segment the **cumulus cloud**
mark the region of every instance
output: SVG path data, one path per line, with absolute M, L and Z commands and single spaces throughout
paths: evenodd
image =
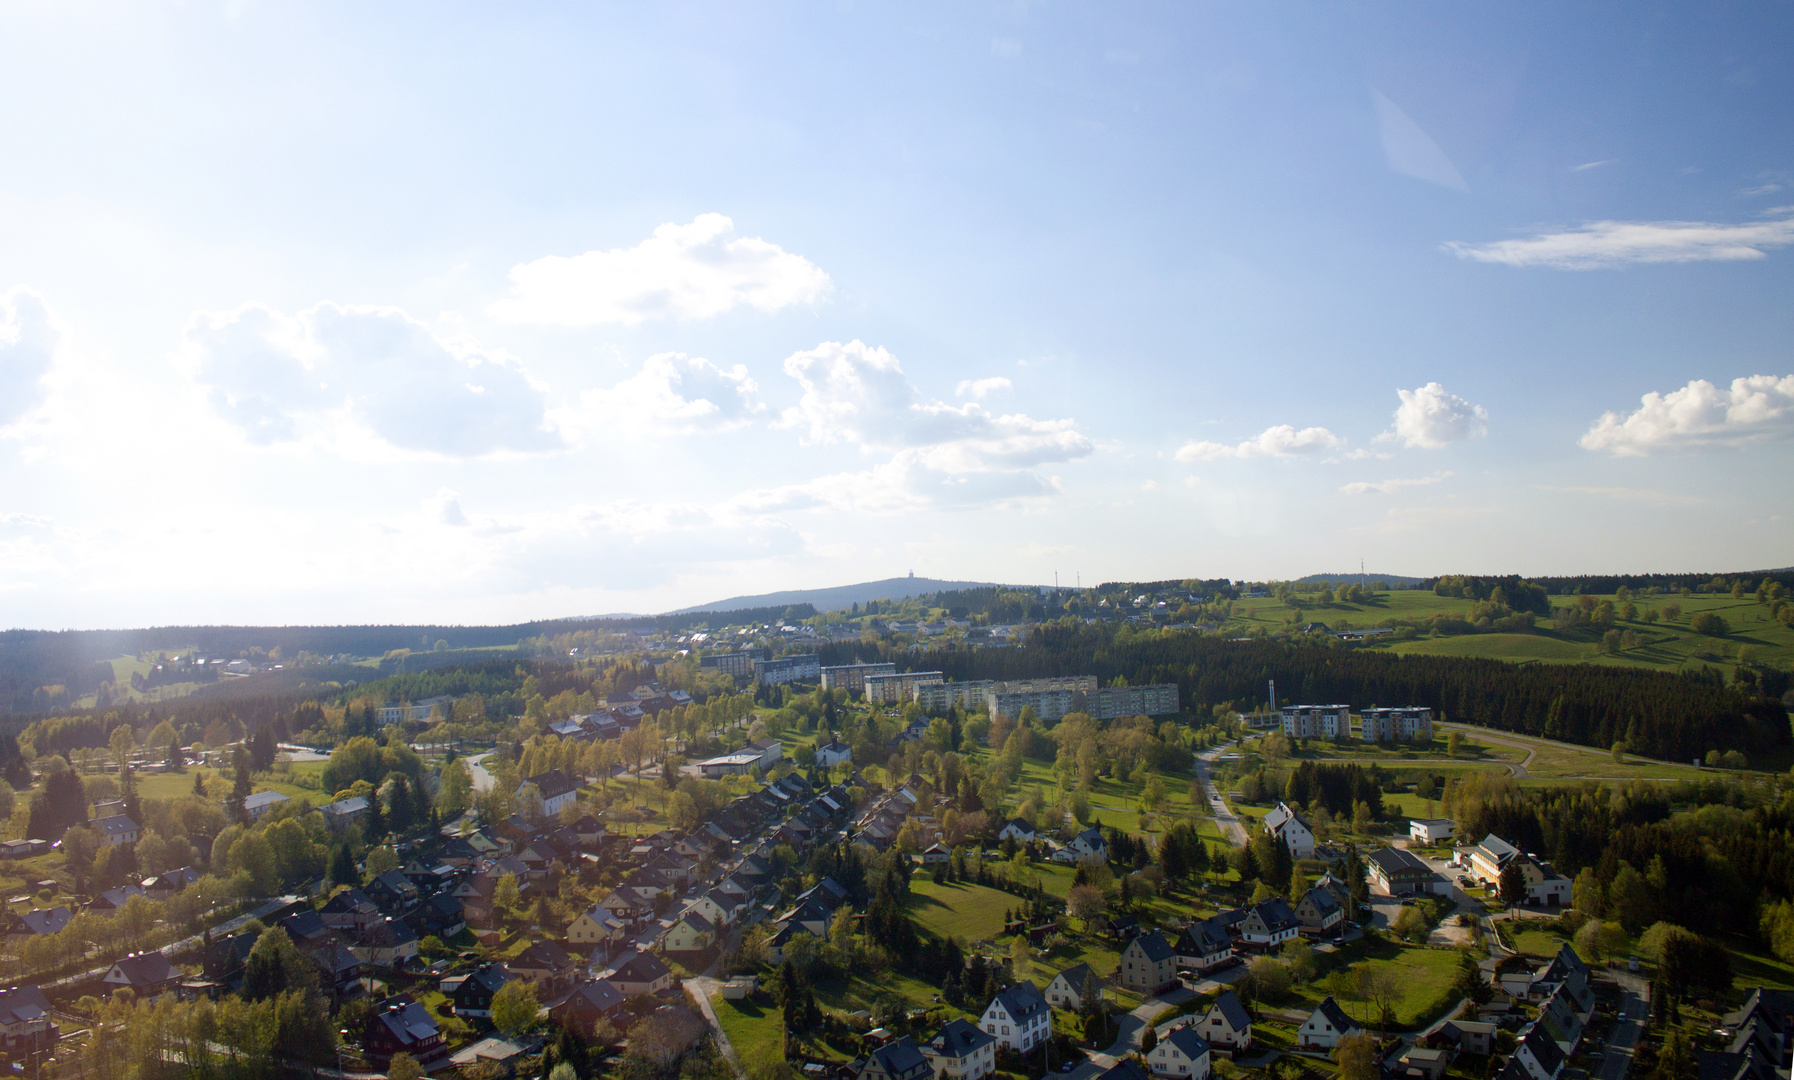
M 1280 457 L 1310 456 L 1337 450 L 1344 446 L 1345 440 L 1323 427 L 1310 427 L 1299 430 L 1286 423 L 1268 428 L 1256 437 L 1234 444 L 1192 440 L 1176 451 L 1177 461 L 1186 462 L 1227 458 Z
M 1794 217 L 1743 224 L 1724 224 L 1701 222 L 1636 222 L 1600 221 L 1566 231 L 1542 232 L 1529 237 L 1482 244 L 1450 242 L 1443 247 L 1463 258 L 1518 267 L 1540 266 L 1570 270 L 1603 269 L 1638 263 L 1665 263 L 1765 259 L 1767 251 L 1794 243 Z
M 320 304 L 290 316 L 254 303 L 230 312 L 202 314 L 190 323 L 185 340 L 188 365 L 218 414 L 243 430 L 252 442 L 265 445 L 297 440 L 346 420 L 361 425 L 395 447 L 454 456 L 477 456 L 499 451 L 538 451 L 558 448 L 562 442 L 547 426 L 544 397 L 513 360 L 482 351 L 467 341 L 446 341 L 398 309 Z
M 956 386 L 955 397 L 982 399 L 992 394 L 1011 390 L 1013 386 L 1012 381 L 1005 377 L 998 376 L 974 380 L 963 380 Z
M 1451 443 L 1487 434 L 1488 410 L 1449 392 L 1438 382 L 1431 382 L 1414 390 L 1397 389 L 1401 402 L 1394 416 L 1393 428 L 1378 438 L 1383 441 L 1398 440 L 1410 448 L 1441 448 Z
M 707 212 L 685 225 L 666 223 L 636 247 L 587 252 L 572 257 L 550 256 L 511 268 L 511 293 L 489 306 L 488 313 L 504 321 L 579 326 L 606 324 L 633 325 L 653 318 L 705 319 L 744 305 L 768 312 L 821 300 L 833 286 L 828 275 L 808 260 L 761 238 L 736 237 L 731 218 Z
M 21 418 L 42 400 L 41 378 L 49 371 L 59 338 L 48 309 L 41 296 L 20 286 L 0 297 L 0 427 L 9 424 Z
M 1794 376 L 1756 375 L 1734 379 L 1727 390 L 1700 378 L 1666 394 L 1655 392 L 1644 394 L 1639 408 L 1627 415 L 1605 412 L 1580 439 L 1581 447 L 1622 457 L 1711 446 L 1737 446 L 1783 438 L 1794 433 Z
M 610 388 L 586 391 L 572 427 L 635 428 L 674 433 L 733 430 L 749 423 L 766 409 L 758 397 L 759 388 L 743 364 L 724 369 L 708 360 L 680 353 L 663 353 L 648 357 L 640 371 Z
M 1026 470 L 955 472 L 937 465 L 926 450 L 900 450 L 888 461 L 867 469 L 830 474 L 807 482 L 745 492 L 726 503 L 730 510 L 751 514 L 770 514 L 823 509 L 859 514 L 891 515 L 932 510 L 996 509 L 1020 506 L 1058 495 L 1063 487 L 1058 477 L 1042 477 Z
M 804 390 L 798 404 L 783 413 L 778 426 L 805 429 L 807 443 L 849 443 L 869 452 L 911 450 L 918 463 L 950 475 L 1020 469 L 1087 457 L 1095 448 L 1070 419 L 1038 420 L 1022 414 L 995 415 L 973 401 L 957 406 L 926 398 L 907 380 L 895 355 L 857 340 L 848 343 L 828 342 L 787 358 L 783 368 Z
M 1407 488 L 1434 485 L 1452 476 L 1453 472 L 1445 471 L 1428 477 L 1391 479 L 1378 482 L 1358 481 L 1341 486 L 1341 492 L 1348 495 L 1381 494 L 1391 494 Z

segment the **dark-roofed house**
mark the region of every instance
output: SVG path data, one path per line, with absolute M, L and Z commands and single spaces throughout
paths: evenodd
M 1287 903 L 1277 897 L 1246 908 L 1245 917 L 1235 924 L 1233 931 L 1246 946 L 1265 951 L 1273 950 L 1286 941 L 1295 939 L 1299 933 L 1299 921 Z
M 945 1025 L 920 1049 L 940 1080 L 977 1080 L 994 1072 L 996 1039 L 964 1019 L 955 1019 Z
M 652 953 L 640 951 L 631 951 L 621 955 L 613 968 L 604 977 L 610 980 L 615 987 L 627 997 L 659 993 L 670 988 L 673 982 L 671 970 Z
M 366 895 L 384 910 L 393 913 L 400 913 L 408 909 L 421 895 L 419 887 L 400 870 L 390 870 L 371 879 L 366 886 Z
M 1146 997 L 1150 997 L 1177 983 L 1177 953 L 1160 932 L 1153 931 L 1135 936 L 1121 952 L 1116 978 L 1122 987 Z
M 493 997 L 501 987 L 513 977 L 505 965 L 498 963 L 488 963 L 466 976 L 450 996 L 456 1016 L 490 1017 Z
M 580 959 L 554 940 L 536 941 L 514 958 L 506 962 L 513 975 L 537 984 L 540 998 L 546 1000 L 562 987 L 570 984 L 577 976 L 580 964 Z
M 152 951 L 132 954 L 117 960 L 100 980 L 109 992 L 125 986 L 132 989 L 139 1000 L 153 1000 L 162 994 L 174 990 L 182 977 L 182 973 L 171 964 L 166 956 L 159 952 Z
M 1026 1053 L 1050 1036 L 1051 1008 L 1038 988 L 1030 980 L 1024 980 L 997 992 L 980 1018 L 979 1026 L 1001 1044 L 1019 1053 Z
M 353 796 L 349 798 L 325 804 L 319 808 L 328 827 L 334 830 L 340 830 L 363 819 L 369 811 L 369 800 L 363 796 Z
M 36 984 L 0 989 L 0 1047 L 12 1054 L 40 1052 L 54 1047 L 60 1038 L 60 1029 L 52 1020 L 50 1003 Z
M 1098 1075 L 1094 1080 L 1149 1080 L 1147 1073 L 1137 1064 L 1131 1060 L 1124 1059 Z
M 1322 937 L 1329 935 L 1344 922 L 1344 910 L 1330 891 L 1317 886 L 1308 890 L 1296 904 L 1294 910 L 1300 933 L 1307 936 Z
M 1252 1023 L 1250 1015 L 1234 992 L 1230 989 L 1225 991 L 1209 1008 L 1198 1023 L 1198 1030 L 1213 1047 L 1238 1053 L 1248 1047 L 1252 1037 Z
M 101 914 L 112 914 L 122 909 L 132 897 L 146 896 L 145 891 L 139 884 L 126 884 L 106 890 L 97 895 L 87 908 L 91 912 Z
M 67 926 L 72 917 L 70 909 L 62 904 L 52 908 L 31 910 L 10 920 L 7 931 L 8 940 L 15 943 L 37 937 L 57 933 Z
M 858 1075 L 858 1080 L 928 1080 L 932 1075 L 932 1065 L 917 1047 L 910 1036 L 906 1035 L 873 1051 Z
M 1215 919 L 1192 921 L 1180 934 L 1174 946 L 1179 968 L 1200 973 L 1213 969 L 1234 958 L 1234 942 L 1222 923 Z
M 405 923 L 390 916 L 372 924 L 362 933 L 359 944 L 350 949 L 363 962 L 371 966 L 391 968 L 402 968 L 419 953 L 420 943 L 416 932 Z
M 1396 848 L 1383 848 L 1369 853 L 1368 860 L 1372 887 L 1388 896 L 1404 896 L 1449 892 L 1449 884 L 1423 861 L 1408 851 Z
M 1361 1027 L 1346 1014 L 1330 995 L 1320 1003 L 1302 1024 L 1297 1034 L 1298 1046 L 1304 1049 L 1318 1049 L 1329 1050 L 1335 1047 L 1342 1038 L 1362 1031 Z
M 445 940 L 459 934 L 465 927 L 464 904 L 450 893 L 438 891 L 429 895 L 411 915 L 411 919 L 420 932 L 426 935 L 432 935 Z
M 1261 823 L 1265 833 L 1284 843 L 1293 859 L 1313 858 L 1314 852 L 1314 834 L 1312 828 L 1300 814 L 1285 803 L 1280 802 L 1276 808 L 1264 816 Z
M 1149 1069 L 1155 1076 L 1180 1080 L 1206 1080 L 1210 1073 L 1210 1046 L 1193 1024 L 1186 1022 L 1168 1031 L 1147 1055 Z
M 362 1044 L 364 1054 L 371 1060 L 383 1065 L 390 1063 L 393 1056 L 402 1052 L 423 1063 L 442 1056 L 445 1044 L 440 1029 L 425 1008 L 409 996 L 401 994 L 387 999 L 372 1008 L 364 1025 Z
M 355 934 L 359 934 L 384 917 L 383 913 L 370 897 L 359 888 L 350 887 L 331 897 L 318 911 L 325 926 Z
M 1555 1080 L 1563 1070 L 1566 1060 L 1563 1051 L 1542 1024 L 1535 1022 L 1522 1032 L 1512 1060 L 1520 1063 L 1534 1080 Z
M 1048 985 L 1044 995 L 1052 1007 L 1072 1011 L 1083 1011 L 1086 1002 L 1100 1002 L 1103 998 L 1102 981 L 1088 964 L 1081 963 L 1058 973 Z
M 122 814 L 103 817 L 92 822 L 90 827 L 99 833 L 106 846 L 115 846 L 136 842 L 140 835 L 140 826 L 130 818 Z
M 581 983 L 564 999 L 550 1008 L 550 1017 L 558 1024 L 573 1031 L 582 1038 L 591 1041 L 597 1039 L 596 1024 L 601 1020 L 610 1024 L 613 1029 L 618 1028 L 627 998 L 606 979 L 597 979 Z

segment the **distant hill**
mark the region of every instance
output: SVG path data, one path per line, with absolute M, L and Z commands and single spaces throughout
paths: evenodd
M 1380 580 L 1395 585 L 1413 586 L 1430 578 L 1378 573 L 1361 573 L 1354 571 L 1345 573 L 1323 574 L 1313 574 L 1297 579 L 1297 583 L 1332 582 L 1357 582 L 1361 576 L 1366 583 L 1373 583 Z
M 994 583 L 945 580 L 908 576 L 827 588 L 794 590 L 736 597 L 679 609 L 666 613 L 673 615 L 700 612 L 725 612 L 748 608 L 774 607 L 810 603 L 819 612 L 843 609 L 872 600 L 897 600 L 945 591 L 991 587 Z

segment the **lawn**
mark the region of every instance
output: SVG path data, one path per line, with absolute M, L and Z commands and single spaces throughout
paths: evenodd
M 978 941 L 995 941 L 1001 934 L 1006 913 L 1013 909 L 1025 907 L 1027 902 L 1019 897 L 988 887 L 958 882 L 938 886 L 930 879 L 919 875 L 912 879 L 908 911 L 920 927 L 938 937 L 956 937 L 963 943 Z
M 1515 947 L 1520 953 L 1547 959 L 1555 956 L 1560 952 L 1565 939 L 1556 934 L 1541 930 L 1529 929 L 1515 935 Z
M 784 1022 L 782 1012 L 775 1006 L 761 1006 L 750 999 L 728 1000 L 719 994 L 712 998 L 712 1005 L 721 1027 L 743 1064 L 751 1073 L 756 1066 L 784 1061 Z
M 1379 938 L 1350 944 L 1332 958 L 1323 958 L 1323 973 L 1337 968 L 1343 963 L 1351 972 L 1363 968 L 1389 968 L 1394 970 L 1403 992 L 1394 1004 L 1397 1022 L 1404 1027 L 1412 1027 L 1435 1015 L 1447 1005 L 1443 1000 L 1459 963 L 1456 950 L 1403 946 L 1386 939 Z M 1309 1007 L 1328 995 L 1322 978 L 1297 987 L 1292 991 Z M 1346 999 L 1339 1002 L 1354 1019 L 1363 1020 L 1375 1011 L 1369 1003 Z

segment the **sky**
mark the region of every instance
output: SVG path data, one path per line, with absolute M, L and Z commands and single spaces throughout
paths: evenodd
M 1357 569 L 1399 574 L 1735 571 L 1793 564 L 1794 10 L 1785 5 L 1010 3 L 473 4 L 41 3 L 0 6 L 0 625 L 59 629 L 197 623 L 494 622 L 667 609 L 734 595 L 905 575 L 1038 584 L 1220 577 L 1266 581 Z

